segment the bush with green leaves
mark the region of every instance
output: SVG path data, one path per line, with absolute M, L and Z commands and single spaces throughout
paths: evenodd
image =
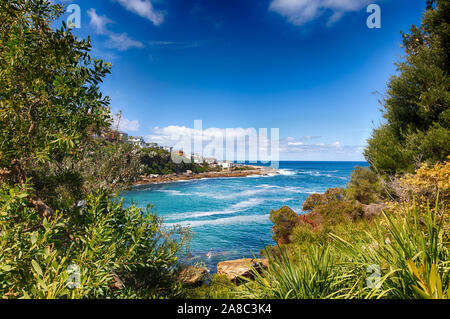
M 148 209 L 143 210 L 132 207 L 125 209 L 119 201 L 110 198 L 103 190 L 87 197 L 85 203 L 72 212 L 57 212 L 50 218 L 44 218 L 35 210 L 31 208 L 27 199 L 34 190 L 13 186 L 1 185 L 0 193 L 0 297 L 7 298 L 155 298 L 177 297 L 181 292 L 181 288 L 176 279 L 185 255 L 184 245 L 189 238 L 189 233 L 178 228 L 168 229 L 163 228 L 161 220 Z M 79 270 L 78 274 L 73 273 L 74 268 Z
M 388 174 L 407 172 L 412 172 L 423 162 L 434 163 L 445 160 L 450 153 L 450 93 L 449 89 L 450 77 L 449 39 L 450 35 L 450 3 L 446 0 L 434 0 L 429 2 L 428 8 L 419 27 L 412 26 L 409 33 L 403 35 L 403 45 L 406 55 L 403 60 L 396 64 L 399 72 L 390 79 L 385 97 L 383 99 L 383 116 L 386 122 L 374 130 L 365 151 L 365 157 L 371 165 L 381 172 Z
M 272 228 L 273 238 L 274 241 L 281 244 L 288 243 L 291 241 L 290 236 L 294 228 L 298 223 L 298 216 L 293 210 L 286 206 L 285 206 L 277 210 L 272 210 L 270 213 L 270 220 L 275 224 Z
M 111 65 L 100 60 L 94 59 L 89 55 L 91 45 L 89 40 L 79 40 L 64 24 L 61 28 L 54 30 L 51 25 L 64 11 L 63 5 L 54 5 L 48 1 L 1 0 L 0 6 L 0 167 L 9 169 L 11 181 L 23 184 L 36 164 L 50 162 L 61 164 L 66 157 L 76 158 L 91 134 L 110 125 L 109 98 L 103 96 L 99 89 L 102 78 L 109 74 Z
M 337 235 L 333 235 L 337 249 L 347 258 L 347 263 L 343 265 L 355 273 L 355 281 L 359 278 L 358 284 L 360 291 L 347 290 L 341 296 L 414 299 L 415 298 L 450 298 L 450 257 L 448 227 L 448 221 L 442 213 L 444 208 L 438 204 L 433 208 L 422 209 L 414 204 L 403 208 L 402 215 L 385 213 L 385 223 L 376 225 L 375 229 L 355 236 L 351 239 L 344 239 Z M 371 265 L 376 265 L 380 271 L 380 278 L 371 290 L 367 289 L 366 284 L 363 280 L 364 274 Z
M 190 299 L 234 299 L 238 298 L 236 293 L 237 289 L 236 285 L 231 282 L 225 275 L 214 274 L 208 284 L 197 287 L 185 287 L 183 297 Z
M 307 217 L 312 221 L 320 225 L 326 225 L 328 224 L 333 225 L 350 220 L 355 221 L 363 217 L 363 209 L 361 203 L 355 200 L 346 198 L 346 190 L 343 188 L 333 188 L 328 190 L 323 194 L 312 194 L 304 202 L 302 207 L 304 211 L 308 211 Z
M 365 167 L 356 167 L 352 172 L 350 181 L 347 185 L 345 190 L 347 198 L 358 201 L 363 204 L 369 204 L 374 203 L 378 201 L 381 193 L 381 185 L 379 176 L 374 171 L 369 168 Z
M 242 297 L 261 299 L 325 299 L 337 289 L 341 283 L 342 270 L 336 267 L 336 255 L 332 254 L 328 248 L 317 246 L 309 247 L 306 255 L 302 261 L 297 263 L 292 260 L 291 254 L 288 254 L 285 249 L 280 248 L 279 254 L 274 256 L 269 254 L 269 265 L 268 269 L 261 272 L 253 271 L 254 278 L 251 282 L 247 280 L 248 284 L 238 292 Z
M 277 253 L 267 249 L 265 254 L 269 259 L 269 268 L 261 272 L 254 270 L 254 280 L 248 280 L 245 286 L 236 289 L 236 295 L 248 298 L 279 298 L 283 299 L 326 298 L 348 299 L 359 298 L 399 298 L 403 299 L 428 298 L 450 298 L 450 258 L 448 224 L 443 207 L 438 204 L 433 208 L 424 209 L 414 205 L 402 209 L 401 214 L 386 213 L 382 222 L 378 221 L 355 229 L 353 223 L 341 224 L 328 234 L 329 239 L 327 243 L 316 241 L 308 242 L 305 250 L 295 245 L 290 247 L 280 246 Z

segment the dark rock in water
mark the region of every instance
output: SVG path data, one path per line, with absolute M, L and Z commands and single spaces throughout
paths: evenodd
M 217 273 L 225 275 L 229 279 L 234 282 L 238 282 L 239 277 L 253 278 L 254 274 L 254 270 L 259 272 L 263 269 L 268 269 L 268 259 L 240 259 L 236 260 L 226 261 L 218 263 L 217 268 Z
M 207 269 L 203 267 L 198 267 L 190 266 L 182 270 L 179 276 L 179 281 L 182 283 L 190 285 L 197 285 L 201 284 L 207 279 L 208 271 Z

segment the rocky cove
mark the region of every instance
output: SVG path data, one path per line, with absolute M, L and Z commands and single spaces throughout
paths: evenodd
M 193 180 L 200 179 L 221 178 L 234 177 L 236 178 L 241 177 L 245 177 L 254 175 L 257 176 L 268 176 L 273 174 L 277 174 L 277 170 L 273 168 L 269 167 L 258 166 L 252 165 L 247 165 L 245 166 L 251 169 L 235 170 L 229 170 L 215 171 L 200 173 L 193 173 L 189 171 L 185 173 L 180 174 L 158 175 L 145 175 L 141 176 L 139 180 L 135 184 L 135 186 L 148 184 L 167 183 L 179 181 Z

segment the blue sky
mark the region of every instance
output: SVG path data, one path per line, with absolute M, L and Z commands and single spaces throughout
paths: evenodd
M 202 120 L 206 135 L 213 135 L 227 127 L 241 133 L 248 128 L 279 128 L 280 140 L 280 159 L 285 160 L 362 160 L 362 149 L 373 127 L 381 122 L 378 100 L 384 91 L 388 77 L 396 72 L 393 62 L 402 56 L 400 30 L 407 31 L 412 24 L 419 24 L 425 5 L 425 0 L 237 0 L 217 1 L 209 0 L 78 0 L 62 2 L 78 4 L 82 11 L 81 28 L 73 31 L 81 37 L 92 36 L 94 56 L 103 58 L 113 63 L 112 74 L 107 77 L 102 87 L 103 92 L 111 97 L 113 111 L 123 110 L 121 129 L 164 145 L 174 145 L 177 136 L 191 131 L 195 120 Z M 366 6 L 372 3 L 380 4 L 382 28 L 368 29 Z

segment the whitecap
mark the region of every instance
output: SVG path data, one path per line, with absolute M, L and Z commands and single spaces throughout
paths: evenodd
M 163 190 L 155 190 L 156 192 L 160 192 L 167 193 L 174 196 L 188 196 L 192 195 L 188 193 L 183 193 L 177 190 L 167 190 L 161 189 Z
M 213 220 L 191 221 L 185 221 L 177 223 L 165 224 L 165 226 L 169 227 L 178 225 L 184 227 L 196 227 L 214 225 L 236 224 L 259 223 L 264 223 L 269 221 L 269 215 L 248 215 L 244 216 L 237 216 L 226 218 L 222 218 Z
M 232 209 L 237 210 L 241 210 L 245 208 L 253 207 L 261 204 L 270 199 L 266 198 L 251 198 L 251 199 L 244 201 L 242 201 L 238 203 L 231 206 Z
M 233 214 L 238 212 L 238 210 L 225 210 L 223 211 L 208 211 L 188 212 L 179 214 L 175 214 L 171 215 L 165 217 L 166 220 L 181 219 L 193 219 L 201 217 L 207 217 L 217 215 L 222 215 Z
M 279 175 L 292 176 L 297 174 L 297 172 L 289 169 L 281 169 L 277 170 L 277 172 Z

